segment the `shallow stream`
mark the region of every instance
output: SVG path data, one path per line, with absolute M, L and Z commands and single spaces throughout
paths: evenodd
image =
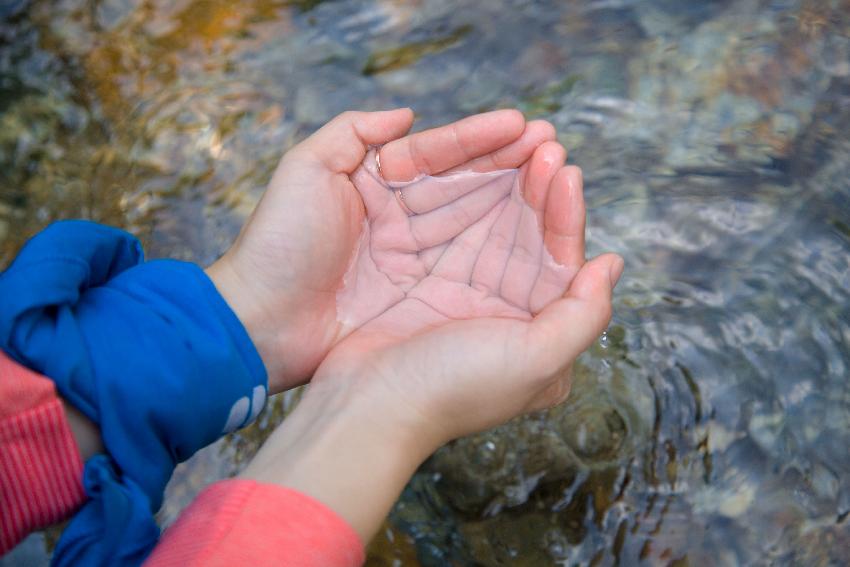
M 846 0 L 560 0 L 243 0 L 7 0 L 0 3 L 0 264 L 6 264 L 24 240 L 55 218 L 86 217 L 127 228 L 144 239 L 150 257 L 177 257 L 207 264 L 225 250 L 259 197 L 281 153 L 342 110 L 413 106 L 421 129 L 490 108 L 513 107 L 554 122 L 571 160 L 585 171 L 590 253 L 613 250 L 627 259 L 611 327 L 580 361 L 571 400 L 564 406 L 446 446 L 419 470 L 369 551 L 368 565 L 845 565 L 850 563 L 850 54 L 850 3 Z M 237 472 L 298 397 L 291 393 L 274 399 L 258 424 L 203 451 L 177 471 L 159 517 L 167 525 L 204 485 Z M 55 530 L 33 536 L 0 565 L 46 563 Z

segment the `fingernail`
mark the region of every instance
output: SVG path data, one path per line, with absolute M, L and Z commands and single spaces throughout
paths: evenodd
M 618 256 L 611 264 L 609 270 L 609 277 L 612 288 L 616 286 L 623 272 L 624 268 L 624 260 Z

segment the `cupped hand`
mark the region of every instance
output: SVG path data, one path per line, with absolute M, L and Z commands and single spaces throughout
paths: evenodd
M 564 165 L 566 156 L 562 146 L 550 141 L 538 146 L 529 160 L 516 171 L 494 171 L 481 175 L 453 174 L 394 186 L 401 196 L 391 191 L 369 155 L 353 177 L 366 205 L 369 223 L 339 302 L 342 313 L 356 330 L 331 351 L 313 381 L 337 380 L 340 374 L 350 376 L 378 411 L 394 414 L 395 423 L 406 422 L 435 448 L 449 439 L 496 425 L 520 413 L 557 404 L 569 393 L 571 362 L 603 331 L 611 316 L 611 293 L 623 269 L 622 259 L 609 253 L 585 264 L 584 236 L 585 216 L 580 169 Z
M 414 117 L 408 108 L 393 111 L 366 113 L 349 112 L 342 114 L 288 152 L 281 161 L 261 201 L 230 250 L 207 271 L 245 325 L 268 369 L 270 390 L 274 393 L 306 381 L 333 346 L 356 327 L 341 324 L 337 316 L 337 296 L 363 230 L 367 210 L 350 176 L 361 164 L 370 146 L 379 146 L 383 174 L 389 179 L 408 180 L 422 174 L 434 174 L 453 169 L 488 171 L 517 167 L 526 162 L 539 145 L 554 138 L 554 129 L 544 121 L 526 123 L 519 112 L 506 110 L 477 115 L 443 127 L 406 136 Z M 400 202 L 394 202 L 398 213 L 405 214 Z

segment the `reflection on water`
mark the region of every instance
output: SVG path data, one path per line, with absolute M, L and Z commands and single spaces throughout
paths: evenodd
M 126 227 L 143 237 L 150 253 L 210 262 L 227 247 L 260 194 L 281 152 L 341 110 L 413 106 L 426 127 L 473 112 L 510 105 L 552 121 L 586 177 L 591 252 L 615 250 L 628 261 L 609 333 L 577 366 L 573 396 L 566 405 L 446 446 L 419 470 L 370 549 L 370 565 L 725 564 L 829 565 L 850 563 L 850 306 L 850 4 L 845 0 L 584 1 L 474 0 L 226 1 L 220 0 L 15 0 L 0 4 L 0 262 L 7 262 L 26 237 L 54 218 L 84 216 Z M 204 451 L 177 471 L 160 518 L 167 524 L 204 484 L 236 472 L 296 401 L 292 394 L 277 399 L 258 424 Z

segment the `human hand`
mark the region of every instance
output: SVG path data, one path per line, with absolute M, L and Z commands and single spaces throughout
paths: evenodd
M 571 362 L 602 332 L 611 315 L 611 291 L 622 273 L 623 263 L 616 255 L 606 254 L 584 264 L 584 211 L 579 170 L 561 167 L 563 154 L 556 144 L 542 144 L 524 169 L 528 207 L 541 217 L 546 248 L 566 269 L 541 289 L 518 269 L 520 285 L 494 285 L 487 275 L 505 273 L 512 256 L 501 247 L 501 263 L 489 262 L 476 277 L 474 265 L 494 242 L 474 226 L 466 237 L 456 239 L 442 251 L 445 271 L 431 287 L 426 276 L 419 283 L 429 286 L 429 292 L 416 298 L 416 285 L 400 300 L 339 343 L 320 366 L 304 399 L 244 472 L 243 476 L 294 488 L 329 505 L 356 529 L 367 543 L 418 464 L 443 443 L 455 437 L 488 428 L 521 413 L 558 404 L 569 394 Z M 565 295 L 538 311 L 531 300 L 537 288 L 539 303 L 560 286 L 568 286 Z M 508 317 L 453 320 L 446 311 L 462 316 L 506 308 Z M 455 303 L 453 291 L 465 285 L 472 303 Z M 486 217 L 479 222 L 494 227 L 500 222 Z M 431 273 L 440 271 L 440 260 L 433 263 Z M 515 294 L 525 289 L 526 303 Z
M 453 168 L 481 171 L 515 168 L 525 162 L 539 144 L 555 138 L 551 125 L 539 121 L 526 123 L 517 111 L 498 111 L 470 117 L 445 127 L 405 136 L 414 118 L 409 108 L 385 112 L 342 114 L 284 155 L 261 201 L 231 249 L 207 270 L 212 280 L 245 325 L 268 370 L 271 393 L 305 382 L 333 346 L 354 327 L 341 324 L 337 318 L 337 295 L 361 232 L 366 212 L 360 196 L 349 176 L 359 167 L 370 145 L 379 145 L 383 173 L 388 179 L 408 180 L 422 173 L 439 173 Z M 399 215 L 404 215 L 400 203 L 391 204 Z
M 357 298 L 348 311 L 358 329 L 333 349 L 314 377 L 314 383 L 350 375 L 378 407 L 386 399 L 386 408 L 402 407 L 412 415 L 414 429 L 430 433 L 432 449 L 453 438 L 490 427 L 521 413 L 557 404 L 569 394 L 569 365 L 600 334 L 610 320 L 612 291 L 623 269 L 622 259 L 610 253 L 585 264 L 584 253 L 585 212 L 580 169 L 564 165 L 566 153 L 557 142 L 543 142 L 519 171 L 460 177 L 461 182 L 435 187 L 438 177 L 405 186 L 403 202 L 417 214 L 400 219 L 382 213 L 394 199 L 367 160 L 353 177 L 364 198 L 371 227 L 360 247 L 350 293 Z M 458 219 L 456 212 L 440 213 L 464 201 L 462 224 L 473 223 L 448 243 L 434 244 L 457 232 L 451 221 Z M 418 263 L 405 256 L 408 250 L 419 248 Z M 413 231 L 403 231 L 398 226 L 413 226 Z M 467 192 L 457 201 L 455 192 Z

